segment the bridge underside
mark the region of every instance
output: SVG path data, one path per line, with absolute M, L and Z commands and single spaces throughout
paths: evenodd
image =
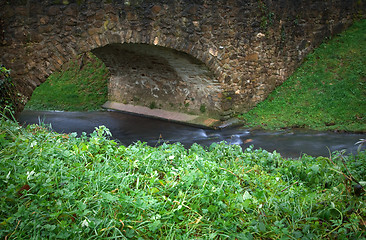
M 153 108 L 160 108 L 166 110 L 218 117 L 221 110 L 221 94 L 222 90 L 218 81 L 208 68 L 201 62 L 187 54 L 172 49 L 144 44 L 110 44 L 92 51 L 97 57 L 101 59 L 110 70 L 111 76 L 108 87 L 109 91 L 108 97 L 110 101 Z

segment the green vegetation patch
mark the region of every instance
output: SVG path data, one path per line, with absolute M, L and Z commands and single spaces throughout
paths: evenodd
M 25 109 L 34 110 L 54 110 L 77 111 L 88 111 L 101 109 L 101 105 L 107 101 L 108 90 L 107 83 L 109 76 L 109 72 L 105 66 L 100 60 L 90 53 L 80 56 L 77 60 L 69 62 L 64 71 L 54 73 L 48 78 L 46 82 L 34 90 L 31 100 L 26 105 Z
M 17 99 L 16 101 L 17 93 L 15 89 L 15 86 L 10 76 L 10 70 L 6 69 L 2 64 L 0 67 L 0 97 L 1 95 L 0 102 L 0 113 L 5 113 L 9 112 L 7 110 L 11 110 L 10 112 L 14 112 L 16 105 Z
M 212 144 L 207 150 L 196 144 L 187 150 L 180 144 L 164 144 L 155 148 L 139 142 L 128 147 L 119 145 L 108 138 L 111 134 L 105 126 L 98 127 L 89 137 L 84 134 L 78 138 L 75 133 L 66 135 L 52 132 L 44 126 L 33 125 L 23 128 L 11 121 L 0 118 L 0 235 L 6 239 L 211 239 L 361 239 L 366 237 L 365 225 L 366 215 L 365 197 L 362 186 L 366 171 L 366 152 L 361 152 L 356 156 L 345 156 L 335 152 L 331 158 L 305 156 L 300 160 L 283 159 L 279 154 L 249 148 L 244 151 L 239 146 L 222 143 Z M 361 181 L 358 186 L 353 179 Z
M 247 127 L 259 127 L 267 129 L 286 128 L 306 128 L 318 130 L 323 130 L 366 131 L 366 20 L 361 20 L 340 35 L 323 44 L 311 54 L 309 54 L 302 66 L 282 85 L 274 90 L 266 100 L 256 106 L 255 108 L 241 116 L 246 122 Z

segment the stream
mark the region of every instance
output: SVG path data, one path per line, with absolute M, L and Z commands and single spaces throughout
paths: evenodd
M 50 124 L 53 130 L 60 133 L 68 133 L 75 132 L 80 135 L 83 132 L 90 133 L 94 131 L 96 127 L 103 125 L 110 129 L 114 139 L 118 140 L 122 144 L 127 146 L 138 141 L 146 142 L 149 146 L 155 146 L 165 142 L 173 143 L 180 142 L 187 148 L 196 143 L 204 146 L 208 146 L 215 142 L 225 141 L 231 144 L 238 144 L 244 149 L 252 145 L 257 149 L 261 148 L 271 152 L 276 151 L 285 157 L 299 158 L 304 153 L 314 156 L 329 156 L 329 152 L 345 150 L 349 153 L 356 153 L 358 146 L 354 144 L 362 138 L 366 138 L 365 134 L 325 132 L 320 132 L 300 129 L 296 130 L 267 131 L 261 130 L 252 130 L 240 128 L 227 128 L 219 130 L 204 129 L 161 120 L 142 117 L 115 111 L 95 112 L 68 112 L 46 111 L 29 111 L 25 110 L 16 117 L 21 124 L 38 124 L 42 122 L 46 124 Z

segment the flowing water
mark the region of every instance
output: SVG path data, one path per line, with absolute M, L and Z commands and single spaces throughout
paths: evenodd
M 76 132 L 80 135 L 82 132 L 91 133 L 98 126 L 103 125 L 109 128 L 114 138 L 124 145 L 129 145 L 138 141 L 146 142 L 148 145 L 155 146 L 165 142 L 173 143 L 176 142 L 181 142 L 184 146 L 189 147 L 194 143 L 208 146 L 214 142 L 226 141 L 231 144 L 237 144 L 245 148 L 252 145 L 256 148 L 261 148 L 271 152 L 275 150 L 285 157 L 299 157 L 305 153 L 314 156 L 329 156 L 329 153 L 337 150 L 345 150 L 349 153 L 357 153 L 357 147 L 355 144 L 360 138 L 366 138 L 365 134 L 340 133 L 326 132 L 320 132 L 305 130 L 287 130 L 275 131 L 251 130 L 239 128 L 229 128 L 218 130 L 205 129 L 154 119 L 137 116 L 114 111 L 100 112 L 63 112 L 41 111 L 23 111 L 18 117 L 18 121 L 22 124 L 31 124 L 43 122 L 47 124 L 51 124 L 52 129 L 61 133 L 67 133 Z

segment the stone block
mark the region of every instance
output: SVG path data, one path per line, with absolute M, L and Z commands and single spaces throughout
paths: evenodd
M 100 39 L 98 35 L 96 34 L 97 35 L 93 35 L 92 37 L 94 41 L 95 42 L 97 47 L 100 47 L 102 45 Z
M 18 6 L 14 8 L 14 14 L 20 16 L 18 15 L 23 16 L 27 16 L 28 14 L 27 8 L 24 6 Z
M 39 18 L 39 23 L 43 25 L 44 25 L 49 23 L 49 17 L 47 16 L 43 16 Z
M 89 28 L 87 31 L 90 36 L 93 36 L 94 35 L 102 32 L 102 29 L 98 28 Z
M 95 20 L 100 21 L 102 21 L 105 17 L 106 14 L 104 10 L 103 9 L 99 9 L 101 10 L 96 11 L 95 18 Z
M 156 15 L 159 14 L 159 13 L 162 9 L 163 8 L 159 5 L 154 5 L 153 7 L 152 5 L 151 12 Z
M 56 6 L 54 5 L 50 7 L 49 6 L 48 13 L 47 11 L 48 16 L 55 16 L 61 14 L 62 11 L 60 6 Z
M 66 9 L 65 9 L 63 13 L 68 16 L 75 16 L 73 17 L 77 16 L 78 12 L 78 8 L 77 4 L 69 4 Z
M 49 33 L 53 31 L 54 27 L 53 25 L 46 25 L 42 26 L 39 26 L 38 28 L 38 32 L 41 34 L 45 33 Z
M 64 22 L 66 24 L 64 25 L 71 26 L 76 26 L 77 24 L 77 20 L 73 17 L 67 17 Z
M 247 61 L 257 62 L 259 60 L 259 56 L 258 53 L 251 53 L 253 54 L 248 54 L 245 58 L 246 62 Z

